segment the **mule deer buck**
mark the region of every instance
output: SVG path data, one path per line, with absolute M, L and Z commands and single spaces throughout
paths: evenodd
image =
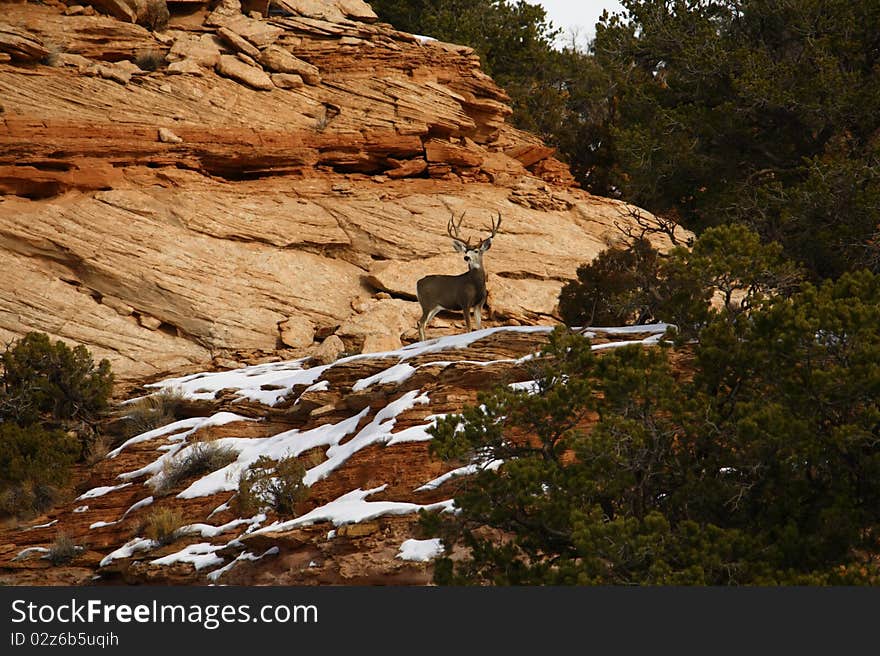
M 482 265 L 483 254 L 489 249 L 501 225 L 501 212 L 496 219 L 492 218 L 491 234 L 472 247 L 469 238 L 465 241 L 461 239 L 459 230 L 464 217 L 463 212 L 456 225 L 454 213 L 447 224 L 447 232 L 452 239 L 454 249 L 464 255 L 464 260 L 468 265 L 468 271 L 458 275 L 428 275 L 417 281 L 417 297 L 422 309 L 422 316 L 418 323 L 420 340 L 425 341 L 425 330 L 428 324 L 440 310 L 459 310 L 463 312 L 467 331 L 471 331 L 470 313 L 473 309 L 477 329 L 481 328 L 481 313 L 487 298 L 486 283 L 486 274 Z

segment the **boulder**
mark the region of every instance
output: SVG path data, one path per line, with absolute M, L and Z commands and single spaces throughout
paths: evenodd
M 271 79 L 263 70 L 248 65 L 235 56 L 225 55 L 221 55 L 220 60 L 215 68 L 219 74 L 247 85 L 252 88 L 258 90 L 271 90 L 275 88 Z
M 294 348 L 301 348 L 313 345 L 315 334 L 315 327 L 311 320 L 301 315 L 295 315 L 288 318 L 278 324 L 281 342 L 287 346 Z
M 262 66 L 271 71 L 278 73 L 289 73 L 299 75 L 307 84 L 314 85 L 320 83 L 321 79 L 318 68 L 298 58 L 288 51 L 278 46 L 269 46 L 259 54 L 259 61 Z

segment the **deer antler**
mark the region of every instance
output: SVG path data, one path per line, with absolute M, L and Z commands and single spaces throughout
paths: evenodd
M 491 233 L 489 236 L 481 240 L 481 244 L 485 242 L 494 238 L 498 232 L 500 228 L 502 220 L 501 212 L 499 210 L 497 218 L 497 224 L 494 217 L 492 217 L 492 221 L 490 229 Z
M 452 213 L 447 225 L 447 232 L 450 237 L 469 248 L 470 246 L 469 242 L 470 238 L 463 240 L 460 236 L 460 227 L 466 212 L 465 210 L 458 219 L 458 223 L 456 225 L 454 213 Z

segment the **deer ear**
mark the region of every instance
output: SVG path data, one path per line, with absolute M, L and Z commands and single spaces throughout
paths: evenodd
M 492 242 L 491 238 L 484 239 L 480 246 L 480 251 L 483 252 L 487 251 L 491 246 Z
M 465 244 L 457 240 L 453 240 L 453 246 L 456 252 L 463 253 L 467 251 L 467 248 Z

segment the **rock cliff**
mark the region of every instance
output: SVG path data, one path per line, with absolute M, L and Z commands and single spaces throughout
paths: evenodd
M 469 48 L 403 33 L 377 21 L 369 6 L 359 0 L 277 0 L 240 5 L 237 1 L 172 3 L 170 17 L 156 0 L 100 0 L 89 5 L 1 1 L 0 6 L 0 260 L 0 339 L 7 341 L 34 329 L 90 348 L 97 357 L 108 357 L 123 382 L 274 358 L 316 355 L 329 362 L 342 352 L 393 350 L 417 338 L 415 281 L 426 273 L 457 273 L 465 269 L 445 234 L 449 215 L 466 213 L 464 230 L 478 235 L 495 212 L 503 215 L 503 227 L 488 256 L 490 325 L 552 323 L 560 285 L 618 234 L 614 224 L 630 222 L 631 207 L 579 191 L 567 170 L 540 141 L 509 126 L 508 95 L 480 70 L 478 57 Z M 429 337 L 461 329 L 461 315 L 440 315 L 428 329 Z
M 346 584 L 430 584 L 437 542 L 419 532 L 418 510 L 450 510 L 459 485 L 477 466 L 473 463 L 444 463 L 429 455 L 430 428 L 438 416 L 460 412 L 464 405 L 476 403 L 478 393 L 494 385 L 516 384 L 528 390 L 535 357 L 546 341 L 549 326 L 497 327 L 419 342 L 394 351 L 349 356 L 325 365 L 303 360 L 268 363 L 230 371 L 201 373 L 159 381 L 143 391 L 155 395 L 171 389 L 179 404 L 176 421 L 135 434 L 79 473 L 79 482 L 71 499 L 21 526 L 0 527 L 0 585 L 185 584 L 276 585 Z M 295 514 L 280 516 L 273 510 L 242 510 L 237 492 L 240 476 L 263 456 L 275 460 L 294 455 L 304 466 L 308 497 L 297 504 Z M 588 333 L 595 351 L 634 343 L 655 344 L 663 335 L 665 325 L 594 329 Z M 178 465 L 203 448 L 222 449 L 232 454 L 209 471 L 174 475 Z M 77 547 L 73 560 L 53 566 L 45 556 L 62 533 Z M 157 511 L 177 517 L 171 538 L 159 541 L 148 528 Z

